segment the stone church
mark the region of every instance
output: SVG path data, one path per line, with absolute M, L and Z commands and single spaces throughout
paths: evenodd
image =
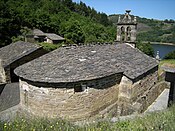
M 165 86 L 165 83 L 158 83 L 158 64 L 156 59 L 148 56 L 139 50 L 135 48 L 136 32 L 137 27 L 136 18 L 133 21 L 129 15 L 130 11 L 127 11 L 123 19 L 119 18 L 117 30 L 117 39 L 115 43 L 111 44 L 93 45 L 65 47 L 62 47 L 42 56 L 27 63 L 15 69 L 15 74 L 19 77 L 20 95 L 21 101 L 20 103 L 22 107 L 32 114 L 43 117 L 59 117 L 73 121 L 86 120 L 88 119 L 103 118 L 110 116 L 128 115 L 134 113 L 139 113 L 144 112 L 147 108 L 158 96 L 163 90 Z
M 19 79 L 21 94 L 21 105 L 29 112 L 36 115 L 46 117 L 62 117 L 62 118 L 74 121 L 95 118 L 101 118 L 106 117 L 109 115 L 127 115 L 135 112 L 139 113 L 144 111 L 154 101 L 164 88 L 163 84 L 158 83 L 157 78 L 158 64 L 155 59 L 146 55 L 137 49 L 130 46 L 124 43 L 122 44 L 117 43 L 110 45 L 94 45 L 74 47 L 60 48 L 21 66 L 15 69 L 15 73 L 19 76 L 20 80 Z

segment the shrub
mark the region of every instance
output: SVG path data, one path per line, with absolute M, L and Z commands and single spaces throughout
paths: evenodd
M 167 54 L 164 58 L 165 59 L 175 59 L 175 50 Z

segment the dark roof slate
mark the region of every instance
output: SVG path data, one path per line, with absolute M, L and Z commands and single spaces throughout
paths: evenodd
M 88 46 L 72 47 L 68 49 L 66 48 L 60 48 L 45 55 L 28 63 L 21 66 L 15 69 L 15 73 L 22 78 L 37 82 L 59 83 L 60 82 L 73 82 L 94 79 L 110 75 L 117 73 L 122 73 L 131 79 L 134 79 L 158 65 L 155 59 L 148 56 L 143 53 L 137 49 L 133 48 L 128 45 L 124 44 L 117 44 L 115 45 L 100 45 Z
M 64 40 L 66 39 L 54 33 L 45 33 L 42 31 L 38 29 L 34 29 L 33 32 L 33 34 L 35 38 L 40 38 L 38 36 L 48 37 L 49 39 L 54 40 Z
M 13 43 L 4 47 L 0 48 L 0 59 L 2 59 L 2 63 L 3 67 L 5 67 L 9 65 L 15 61 L 23 57 L 24 56 L 25 56 L 42 47 L 39 47 L 41 46 L 32 43 L 20 41 Z
M 52 33 L 45 33 L 45 34 L 49 39 L 54 40 L 64 40 L 66 39 L 56 34 Z
M 40 36 L 45 36 L 45 33 L 42 31 L 38 29 L 34 29 L 33 31 L 33 35 Z

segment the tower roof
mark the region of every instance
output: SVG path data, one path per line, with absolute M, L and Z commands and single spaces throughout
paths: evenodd
M 126 10 L 126 12 L 122 20 L 119 15 L 118 25 L 132 24 L 138 24 L 136 22 L 136 18 L 133 18 L 133 20 L 130 14 L 131 10 Z

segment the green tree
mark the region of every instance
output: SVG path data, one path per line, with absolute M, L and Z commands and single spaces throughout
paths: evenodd
M 150 43 L 151 42 L 145 43 L 141 43 L 143 42 L 139 41 L 136 43 L 136 47 L 143 52 L 148 55 L 152 57 L 154 57 L 154 50 Z
M 25 42 L 28 40 L 26 38 L 27 34 L 31 33 L 31 29 L 30 29 L 27 27 L 23 27 L 20 31 L 22 35 Z
M 175 50 L 167 54 L 164 58 L 165 59 L 175 59 Z
M 71 1 L 73 0 L 1 0 L 0 3 L 0 46 L 3 46 L 12 42 L 20 39 L 20 40 L 25 38 L 26 32 L 25 28 L 32 29 L 37 28 L 45 32 L 49 32 L 58 34 L 67 38 L 69 42 L 73 41 L 76 43 L 88 41 L 89 42 L 95 42 L 102 41 L 100 42 L 111 41 L 113 38 L 115 32 L 111 31 L 116 28 L 110 25 L 110 26 L 107 25 L 108 21 L 106 14 L 97 12 L 95 9 L 88 6 L 87 7 L 85 3 L 81 2 L 78 4 Z
M 65 38 L 70 39 L 75 43 L 77 44 L 78 43 L 84 43 L 85 39 L 85 36 L 83 31 L 78 20 L 74 20 L 73 18 L 70 18 L 69 21 L 68 21 L 61 26 L 63 26 L 62 30 L 62 34 L 63 33 Z

